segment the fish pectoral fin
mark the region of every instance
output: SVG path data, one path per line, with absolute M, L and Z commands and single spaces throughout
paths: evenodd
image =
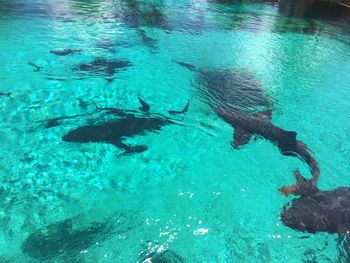
M 150 105 L 140 98 L 140 95 L 138 98 L 139 102 L 141 105 L 141 107 L 139 107 L 140 110 L 144 112 L 148 112 L 150 109 Z
M 140 145 L 132 146 L 124 143 L 120 141 L 116 141 L 116 142 L 112 143 L 119 148 L 124 150 L 125 151 L 121 154 L 117 155 L 118 157 L 127 155 L 136 153 L 140 153 L 145 151 L 149 148 L 145 145 Z
M 127 148 L 125 150 L 124 154 L 127 154 L 140 153 L 145 151 L 149 148 L 145 145 L 138 145 L 134 146 L 130 146 Z
M 272 117 L 272 111 L 271 109 L 268 109 L 266 110 L 254 113 L 253 115 L 252 113 L 252 116 L 260 118 L 266 119 L 271 121 Z
M 233 147 L 236 149 L 240 148 L 239 147 L 248 143 L 252 135 L 252 134 L 240 128 L 235 128 L 234 130 L 233 143 Z

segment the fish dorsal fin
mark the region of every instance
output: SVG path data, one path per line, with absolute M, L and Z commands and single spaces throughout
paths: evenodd
M 272 110 L 270 109 L 268 109 L 263 111 L 257 112 L 252 114 L 252 116 L 260 118 L 266 119 L 271 121 L 272 115 Z
M 234 136 L 233 147 L 236 149 L 240 148 L 239 147 L 248 143 L 252 135 L 248 132 L 240 128 L 235 128 L 234 131 Z
M 140 110 L 144 112 L 148 112 L 150 109 L 150 105 L 140 98 L 140 95 L 138 98 L 139 102 L 141 105 L 141 107 L 139 107 Z

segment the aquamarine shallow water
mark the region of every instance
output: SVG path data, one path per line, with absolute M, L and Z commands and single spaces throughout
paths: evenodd
M 198 94 L 201 84 L 197 75 L 173 62 L 182 61 L 210 70 L 231 69 L 254 75 L 273 102 L 273 123 L 288 130 L 296 131 L 299 138 L 313 150 L 321 168 L 320 188 L 327 189 L 349 185 L 350 132 L 349 109 L 350 93 L 350 38 L 342 21 L 311 20 L 315 24 L 310 30 L 310 20 L 287 19 L 278 14 L 277 7 L 267 4 L 222 4 L 212 1 L 87 1 L 69 0 L 53 1 L 23 0 L 3 2 L 0 8 L 0 92 L 13 92 L 12 99 L 0 96 L 0 262 L 137 262 L 152 252 L 168 250 L 175 252 L 187 262 L 342 262 L 336 235 L 321 233 L 302 238 L 305 234 L 289 229 L 282 224 L 279 217 L 282 207 L 291 199 L 281 196 L 277 188 L 294 183 L 291 171 L 297 168 L 309 176 L 307 165 L 296 158 L 284 157 L 272 143 L 261 139 L 253 140 L 239 150 L 231 149 L 232 128 L 220 119 Z M 126 140 L 132 144 L 146 144 L 150 148 L 146 152 L 120 158 L 115 156 L 122 151 L 114 146 L 101 143 L 78 144 L 64 142 L 60 139 L 66 132 L 78 126 L 80 119 L 66 122 L 62 125 L 46 129 L 45 122 L 50 118 L 92 112 L 95 103 L 100 106 L 133 109 L 139 108 L 138 95 L 150 104 L 152 112 L 166 114 L 169 109 L 181 109 L 190 98 L 190 108 L 178 125 L 165 126 L 158 132 Z M 47 259 L 29 257 L 21 248 L 27 236 L 44 227 L 73 217 L 82 227 L 94 222 L 112 222 L 112 227 L 98 241 L 92 240 L 87 249 L 70 251 Z M 89 62 L 97 57 L 130 60 L 133 66 L 116 73 L 111 83 L 102 75 L 80 73 L 72 70 L 77 64 Z M 65 48 L 81 49 L 83 53 L 57 57 L 48 51 Z M 41 71 L 35 72 L 29 61 L 41 67 Z

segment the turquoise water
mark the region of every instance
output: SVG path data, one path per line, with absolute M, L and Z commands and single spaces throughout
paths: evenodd
M 213 1 L 170 0 L 126 1 L 31 0 L 9 1 L 0 3 L 0 92 L 12 92 L 12 98 L 0 97 L 0 262 L 137 262 L 156 252 L 171 251 L 187 262 L 346 262 L 337 243 L 337 236 L 323 233 L 306 235 L 285 227 L 279 218 L 282 207 L 292 198 L 285 198 L 277 190 L 280 186 L 293 184 L 292 170 L 298 168 L 309 177 L 308 166 L 296 158 L 282 156 L 271 142 L 261 139 L 253 140 L 238 151 L 231 148 L 233 129 L 217 116 L 199 92 L 204 84 L 195 73 L 173 62 L 186 62 L 208 70 L 229 69 L 254 75 L 272 102 L 273 123 L 285 129 L 296 131 L 299 138 L 313 150 L 321 168 L 320 189 L 329 189 L 349 185 L 350 133 L 350 36 L 347 21 L 333 20 L 287 19 L 280 15 L 277 7 L 269 4 L 225 4 Z M 177 124 L 162 127 L 160 131 L 125 139 L 126 143 L 148 145 L 148 151 L 117 158 L 122 151 L 109 143 L 66 143 L 60 138 L 69 131 L 98 117 L 91 115 L 64 121 L 62 125 L 46 129 L 45 124 L 51 118 L 94 112 L 94 105 L 136 110 L 139 106 L 138 95 L 150 104 L 152 113 L 168 114 L 169 109 L 180 110 L 190 100 L 189 111 L 182 117 L 174 117 Z M 86 229 L 96 222 L 109 227 L 98 229 L 89 237 L 82 232 L 78 239 L 87 243 L 41 258 L 26 254 L 23 248 L 27 238 L 38 230 L 72 219 L 74 229 Z M 115 72 L 113 81 L 103 72 L 88 73 L 74 70 L 78 65 L 101 58 L 129 60 L 133 65 Z M 79 48 L 83 52 L 64 56 L 57 56 L 48 51 Z M 29 62 L 43 68 L 39 72 Z

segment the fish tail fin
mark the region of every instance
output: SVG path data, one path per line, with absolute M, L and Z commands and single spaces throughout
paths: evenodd
M 150 109 L 150 105 L 143 100 L 141 99 L 140 95 L 138 95 L 138 99 L 140 104 L 141 104 L 141 107 L 139 107 L 140 110 L 144 112 L 148 112 Z
M 312 179 L 307 179 L 303 176 L 301 174 L 299 170 L 298 169 L 293 172 L 295 177 L 297 181 L 296 183 L 290 186 L 286 186 L 279 189 L 278 189 L 283 195 L 288 196 L 291 194 L 296 195 L 305 196 L 315 192 L 318 191 L 317 185 L 317 181 L 316 181 Z

